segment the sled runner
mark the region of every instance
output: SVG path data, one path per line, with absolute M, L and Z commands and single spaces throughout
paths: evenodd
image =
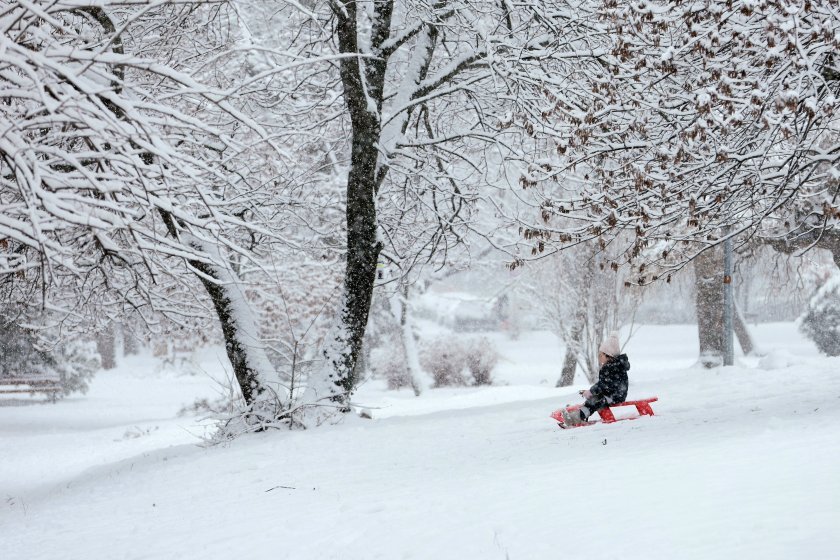
M 629 401 L 610 405 L 600 410 L 596 413 L 600 416 L 602 423 L 611 423 L 622 420 L 630 420 L 638 418 L 642 416 L 654 416 L 650 403 L 657 401 L 657 396 L 645 399 Z M 612 407 L 635 406 L 640 416 L 616 419 L 611 410 Z M 558 410 L 553 412 L 550 416 L 556 420 L 562 425 L 563 421 L 562 410 Z M 569 412 L 577 410 L 582 407 L 582 403 L 577 405 L 570 405 L 564 408 Z M 577 426 L 568 426 L 571 427 L 577 427 L 595 424 L 596 422 L 591 420 Z

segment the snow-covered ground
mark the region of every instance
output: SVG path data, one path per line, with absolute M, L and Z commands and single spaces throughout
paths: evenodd
M 549 332 L 526 332 L 517 340 L 491 335 L 502 355 L 495 387 L 428 390 L 418 399 L 408 392 L 387 392 L 379 381 L 365 383 L 357 401 L 372 412 L 374 420 L 351 419 L 341 425 L 305 432 L 277 432 L 247 436 L 225 445 L 199 446 L 208 426 L 194 415 L 178 416 L 178 410 L 199 398 L 216 396 L 224 373 L 218 350 L 204 352 L 198 375 L 180 375 L 158 367 L 149 357 L 128 359 L 117 371 L 98 374 L 88 394 L 52 404 L 27 404 L 22 399 L 0 401 L 0 559 L 163 559 L 544 559 L 577 556 L 603 559 L 834 558 L 840 554 L 840 359 L 824 358 L 788 323 L 753 328 L 767 358 L 741 358 L 738 366 L 710 371 L 690 369 L 697 357 L 696 330 L 690 326 L 645 326 L 635 334 L 626 348 L 631 360 L 631 398 L 657 395 L 656 417 L 563 431 L 548 416 L 553 409 L 578 400 L 576 388 L 555 389 L 563 349 Z

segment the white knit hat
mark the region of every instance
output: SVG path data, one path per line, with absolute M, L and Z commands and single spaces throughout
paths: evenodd
M 611 357 L 616 357 L 620 355 L 620 345 L 618 336 L 617 332 L 613 331 L 609 335 L 601 344 L 599 348 L 599 351 Z

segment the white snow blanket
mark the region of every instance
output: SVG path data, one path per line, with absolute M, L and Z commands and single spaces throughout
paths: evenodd
M 493 335 L 503 358 L 494 387 L 428 390 L 417 399 L 410 391 L 386 392 L 381 382 L 367 382 L 356 399 L 373 413 L 374 420 L 350 419 L 342 425 L 303 432 L 274 432 L 244 437 L 225 445 L 203 447 L 199 438 L 208 427 L 195 416 L 176 416 L 178 410 L 196 398 L 214 396 L 225 363 L 220 352 L 203 354 L 205 374 L 188 376 L 155 370 L 150 358 L 129 359 L 115 372 L 99 373 L 89 394 L 52 405 L 7 401 L 0 408 L 0 552 L 2 560 L 75 559 L 458 559 L 535 559 L 593 557 L 600 559 L 773 559 L 837 557 L 840 513 L 840 359 L 824 358 L 788 324 L 758 326 L 757 342 L 784 355 L 765 370 L 757 358 L 741 357 L 738 366 L 708 371 L 690 368 L 698 354 L 694 327 L 643 327 L 625 347 L 631 362 L 631 398 L 657 395 L 656 417 L 563 431 L 548 416 L 553 409 L 579 400 L 576 387 L 555 389 L 563 350 L 548 333 L 525 333 L 516 341 Z

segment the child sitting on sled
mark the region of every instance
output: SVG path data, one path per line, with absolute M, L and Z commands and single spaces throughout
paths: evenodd
M 627 355 L 620 352 L 620 346 L 617 333 L 613 332 L 600 345 L 598 358 L 600 367 L 598 381 L 589 389 L 580 393 L 586 399 L 584 403 L 578 410 L 570 411 L 562 410 L 563 422 L 562 427 L 569 427 L 578 426 L 586 422 L 591 415 L 609 405 L 624 402 L 626 398 L 629 384 L 628 373 L 630 366 Z

